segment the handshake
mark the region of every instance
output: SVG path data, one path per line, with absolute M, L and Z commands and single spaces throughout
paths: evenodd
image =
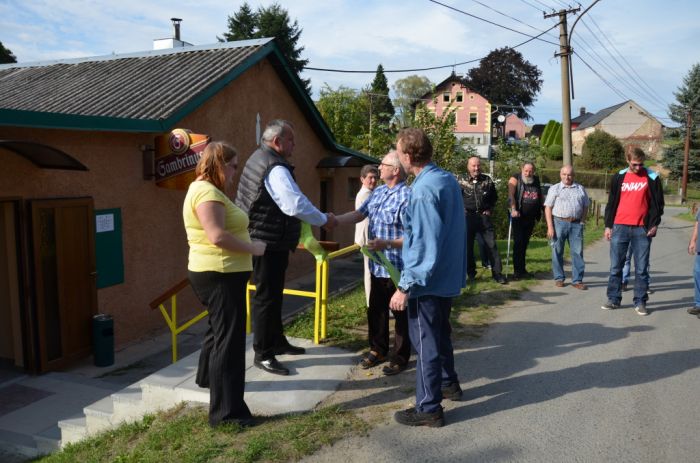
M 327 218 L 327 222 L 322 226 L 327 230 L 331 230 L 336 227 L 339 223 L 335 215 L 331 212 L 327 212 L 326 214 Z

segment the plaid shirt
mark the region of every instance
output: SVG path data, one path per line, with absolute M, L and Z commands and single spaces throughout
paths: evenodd
M 410 189 L 403 181 L 390 189 L 386 184 L 375 189 L 370 198 L 357 210 L 369 219 L 368 239 L 396 240 L 403 237 L 404 231 L 402 216 L 410 195 Z M 400 272 L 403 268 L 403 262 L 401 258 L 401 249 L 392 248 L 383 251 L 387 258 Z M 370 260 L 370 272 L 376 277 L 389 278 L 389 273 L 381 266 Z

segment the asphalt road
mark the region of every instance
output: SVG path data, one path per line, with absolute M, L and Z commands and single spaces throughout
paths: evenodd
M 463 402 L 446 402 L 446 427 L 436 429 L 403 427 L 388 419 L 372 430 L 369 436 L 347 439 L 310 457 L 307 461 L 395 462 L 399 461 L 462 462 L 700 462 L 700 399 L 700 319 L 685 313 L 693 303 L 692 257 L 685 252 L 693 224 L 670 217 L 681 210 L 669 209 L 652 246 L 651 284 L 655 292 L 649 297 L 649 317 L 638 316 L 633 310 L 631 292 L 624 293 L 621 310 L 603 311 L 599 306 L 606 301 L 605 290 L 609 266 L 609 243 L 603 240 L 585 250 L 587 291 L 556 287 L 548 280 L 502 311 L 483 337 L 456 351 L 456 366 L 465 395 Z

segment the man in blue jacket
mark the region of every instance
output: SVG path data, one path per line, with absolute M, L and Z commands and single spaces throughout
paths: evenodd
M 407 304 L 410 337 L 417 354 L 415 407 L 394 413 L 395 420 L 403 425 L 440 427 L 445 423 L 441 402 L 443 398 L 460 400 L 462 392 L 454 365 L 453 348 L 450 335 L 451 328 L 449 319 L 453 297 L 458 296 L 466 284 L 466 234 L 461 189 L 455 177 L 432 163 L 433 148 L 424 131 L 413 128 L 400 130 L 397 140 L 397 153 L 404 169 L 415 176 L 409 201 L 404 214 L 404 238 L 402 252 L 404 266 L 397 290 L 390 301 L 390 309 L 403 311 Z

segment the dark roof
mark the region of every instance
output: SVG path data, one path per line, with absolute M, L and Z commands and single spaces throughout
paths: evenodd
M 631 100 L 626 101 L 618 104 L 601 110 L 589 117 L 584 120 L 575 130 L 582 130 L 591 127 L 593 127 L 608 116 Z
M 466 87 L 462 78 L 458 76 L 454 71 L 447 78 L 435 86 L 434 89 L 421 96 L 417 101 L 428 99 L 432 97 L 437 91 L 439 89 L 449 83 L 456 82 Z
M 262 59 L 269 59 L 284 84 L 326 147 L 340 153 L 359 157 L 368 162 L 377 163 L 376 159 L 338 144 L 294 72 L 290 70 L 273 39 L 251 40 L 139 53 L 33 63 L 13 63 L 0 66 L 0 125 L 95 130 L 139 132 L 165 132 L 175 127 L 177 123 Z
M 532 136 L 539 137 L 541 136 L 544 130 L 545 126 L 545 124 L 534 124 L 531 129 L 530 131 L 530 135 Z
M 581 124 L 590 117 L 594 115 L 593 113 L 587 112 L 585 113 L 580 115 L 572 119 L 571 118 L 571 123 L 574 123 Z

